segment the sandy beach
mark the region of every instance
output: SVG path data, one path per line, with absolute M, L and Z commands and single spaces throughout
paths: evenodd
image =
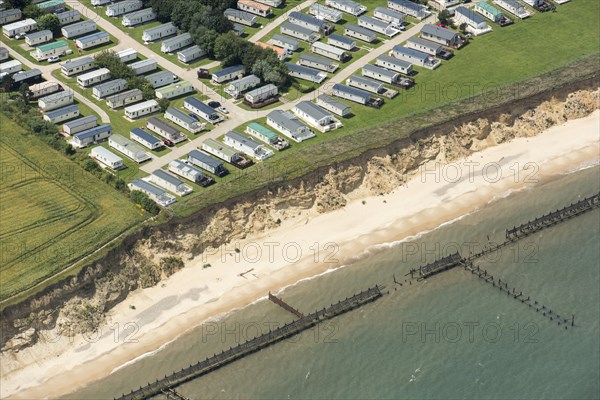
M 406 184 L 388 195 L 365 197 L 356 194 L 344 208 L 325 214 L 308 213 L 285 221 L 276 229 L 235 242 L 210 251 L 186 263 L 186 267 L 155 287 L 135 291 L 111 311 L 107 322 L 99 333 L 86 338 L 80 335 L 73 338 L 57 337 L 53 333 L 41 334 L 42 342 L 18 353 L 17 359 L 2 353 L 2 382 L 0 393 L 1 398 L 51 398 L 58 397 L 114 372 L 132 360 L 153 352 L 185 332 L 207 320 L 244 306 L 297 281 L 352 262 L 353 258 L 379 244 L 400 240 L 437 227 L 446 222 L 472 212 L 507 193 L 558 175 L 600 162 L 600 110 L 586 117 L 553 127 L 535 137 L 521 138 L 475 153 L 466 159 L 444 165 L 433 162 L 423 166 Z M 9 373 L 16 362 L 24 367 Z

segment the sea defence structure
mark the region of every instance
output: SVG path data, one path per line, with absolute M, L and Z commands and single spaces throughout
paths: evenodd
M 153 396 L 167 393 L 176 386 L 213 371 L 232 362 L 299 333 L 327 320 L 376 300 L 382 297 L 381 287 L 377 285 L 327 307 L 304 316 L 284 325 L 236 346 L 174 373 L 138 389 L 121 396 L 117 400 L 131 400 L 146 399 Z M 270 298 L 276 296 L 270 295 L 269 298 L 277 304 L 296 315 L 298 311 L 279 299 L 275 301 Z

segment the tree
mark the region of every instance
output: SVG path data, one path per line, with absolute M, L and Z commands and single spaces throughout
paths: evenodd
M 194 42 L 195 43 L 206 52 L 209 58 L 214 58 L 214 50 L 216 41 L 219 35 L 216 31 L 208 29 L 206 27 L 199 25 L 194 25 L 196 20 L 195 17 L 192 21 L 192 27 L 190 33 Z
M 244 51 L 244 43 L 248 43 L 241 39 L 232 32 L 228 32 L 217 37 L 214 47 L 214 54 L 215 58 L 222 61 L 223 67 L 239 64 L 242 59 L 242 55 Z
M 157 102 L 160 108 L 161 112 L 165 112 L 168 107 L 169 107 L 170 103 L 169 99 L 163 98 L 159 99 L 158 98 Z
M 130 198 L 133 203 L 138 204 L 145 210 L 153 215 L 157 215 L 160 211 L 159 206 L 152 200 L 148 196 L 148 195 L 140 191 L 135 190 L 130 192 Z
M 148 3 L 152 8 L 157 15 L 157 20 L 163 22 L 169 22 L 170 20 L 173 9 L 177 1 L 169 0 L 150 0 Z
M 17 8 L 22 9 L 26 7 L 26 6 L 30 4 L 30 0 L 8 0 L 9 5 L 10 3 L 11 8 Z
M 59 18 L 54 14 L 47 14 L 42 16 L 37 20 L 38 30 L 51 30 L 55 38 L 61 35 L 61 26 Z
M 438 15 L 438 21 L 442 24 L 447 25 L 447 26 L 452 24 L 453 23 L 452 21 L 450 12 L 448 10 L 444 9 Z
M 127 79 L 132 78 L 136 76 L 134 72 L 130 67 L 123 63 L 115 52 L 111 50 L 104 50 L 95 56 L 94 61 L 95 65 L 99 68 L 108 68 L 111 72 L 112 78 L 118 78 Z
M 23 100 L 23 101 L 27 102 L 29 99 L 29 85 L 26 83 L 22 83 L 19 88 L 18 91 L 20 93 Z
M 129 89 L 137 89 L 141 90 L 144 100 L 149 100 L 155 98 L 155 90 L 152 86 L 151 83 L 142 77 L 138 76 L 131 77 L 127 80 Z
M 90 158 L 88 158 L 83 161 L 83 167 L 86 171 L 91 172 L 96 172 L 101 170 L 101 169 L 97 163 L 92 159 Z
M 459 25 L 459 29 L 463 34 L 466 33 L 467 23 L 462 23 Z
M 35 4 L 30 4 L 26 6 L 25 6 L 22 11 L 23 15 L 25 18 L 29 18 L 36 19 L 44 14 L 42 10 Z

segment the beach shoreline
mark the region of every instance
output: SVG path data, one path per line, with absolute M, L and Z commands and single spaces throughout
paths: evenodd
M 509 192 L 531 186 L 546 179 L 598 163 L 600 148 L 600 110 L 587 116 L 555 126 L 536 136 L 520 138 L 473 153 L 467 158 L 447 164 L 432 161 L 421 167 L 407 184 L 386 195 L 366 196 L 357 195 L 343 208 L 321 215 L 310 214 L 282 222 L 278 228 L 211 250 L 187 263 L 186 267 L 155 287 L 136 290 L 112 310 L 101 334 L 91 337 L 59 338 L 55 341 L 48 337 L 30 348 L 22 350 L 14 361 L 2 354 L 2 361 L 26 366 L 10 372 L 3 370 L 1 397 L 32 398 L 56 397 L 66 394 L 113 373 L 133 360 L 156 353 L 158 349 L 207 320 L 217 318 L 265 297 L 268 291 L 274 292 L 303 280 L 350 263 L 382 244 L 394 242 L 426 232 L 473 212 Z M 107 327 L 119 327 L 117 333 Z

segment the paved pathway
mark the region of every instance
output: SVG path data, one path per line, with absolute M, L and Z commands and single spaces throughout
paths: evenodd
M 52 75 L 52 72 L 60 68 L 60 64 L 54 64 L 38 65 L 34 63 L 18 53 L 9 46 L 5 46 L 8 50 L 12 58 L 16 59 L 31 69 L 36 68 L 40 70 L 44 79 L 48 81 L 57 81 Z M 74 90 L 75 97 L 77 100 L 89 107 L 98 114 L 103 123 L 110 123 L 110 118 L 106 112 L 86 97 L 75 91 Z

